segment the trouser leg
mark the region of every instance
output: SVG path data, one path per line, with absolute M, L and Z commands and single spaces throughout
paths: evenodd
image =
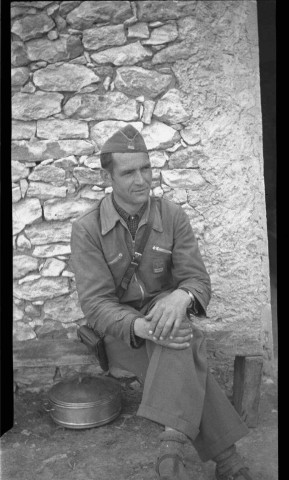
M 199 425 L 201 420 L 205 393 L 207 365 L 204 341 L 201 332 L 195 331 L 192 343 L 192 347 L 184 350 L 174 350 L 159 346 L 150 341 L 146 342 L 147 353 L 150 360 L 147 371 L 142 400 L 137 414 L 140 415 L 182 432 L 192 439 L 196 437 L 199 431 Z
M 248 429 L 242 421 L 237 413 L 210 373 L 207 373 L 207 366 L 205 342 L 202 333 L 196 329 L 192 343 L 192 347 L 184 350 L 176 350 L 165 348 L 148 341 L 139 349 L 132 349 L 122 342 L 111 337 L 106 337 L 107 354 L 111 365 L 130 371 L 139 377 L 144 383 L 144 387 L 142 401 L 137 414 L 144 417 L 180 431 L 189 437 L 203 461 L 211 459 L 248 433 Z
M 210 460 L 229 447 L 241 438 L 248 434 L 249 430 L 236 411 L 210 372 L 207 373 L 206 390 L 201 421 L 198 435 L 192 442 L 200 457 L 204 461 Z

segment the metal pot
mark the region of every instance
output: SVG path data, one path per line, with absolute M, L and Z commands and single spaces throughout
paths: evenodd
M 112 421 L 120 414 L 121 408 L 121 388 L 119 382 L 111 378 L 99 376 L 94 377 L 90 376 L 83 377 L 80 375 L 71 379 L 61 381 L 52 387 L 48 395 L 49 402 L 51 406 L 49 410 L 51 416 L 54 421 L 66 428 L 77 429 L 90 428 L 102 425 Z

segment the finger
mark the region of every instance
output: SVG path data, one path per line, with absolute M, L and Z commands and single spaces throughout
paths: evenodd
M 174 325 L 175 320 L 175 316 L 173 312 L 172 314 L 168 316 L 166 314 L 166 320 L 161 333 L 160 338 L 161 340 L 165 339 L 164 340 L 168 338 L 168 336 L 171 332 Z
M 151 317 L 149 329 L 149 334 L 152 335 L 154 334 L 156 327 L 162 316 L 162 312 L 158 311 L 160 310 L 156 310 L 153 312 L 153 316 Z M 146 318 L 147 320 L 147 317 Z
M 183 328 L 181 325 L 177 332 L 177 335 L 182 336 L 184 336 L 188 334 L 193 333 L 193 332 L 192 328 Z
M 182 321 L 182 317 L 178 317 L 175 322 L 170 336 L 170 339 L 173 339 L 177 332 L 180 326 Z
M 172 342 L 173 343 L 169 343 L 166 345 L 162 345 L 166 348 L 168 348 L 178 350 L 182 350 L 186 349 L 190 347 L 190 343 L 184 343 L 180 344 Z
M 169 321 L 165 315 L 162 315 L 157 324 L 154 331 L 153 336 L 154 339 L 158 339 L 162 340 L 164 339 L 163 332 L 164 328 L 168 321 Z M 169 329 L 171 329 L 173 323 L 172 319 L 170 325 Z
M 191 341 L 193 337 L 192 338 L 192 334 L 189 334 L 183 337 L 178 336 L 174 337 L 174 339 L 168 343 L 176 343 L 180 344 L 183 343 L 187 343 Z
M 151 320 L 153 317 L 155 309 L 155 305 L 145 316 L 145 317 L 147 320 Z

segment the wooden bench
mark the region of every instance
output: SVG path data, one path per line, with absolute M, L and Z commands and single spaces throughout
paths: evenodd
M 248 427 L 256 427 L 258 422 L 258 418 L 263 362 L 263 358 L 260 345 L 257 341 L 237 342 L 228 342 L 228 338 L 232 338 L 232 331 L 223 332 L 205 332 L 207 340 L 208 357 L 215 358 L 222 358 L 229 357 L 234 358 L 234 367 L 233 394 L 232 403 L 239 414 L 246 423 Z M 13 362 L 15 370 L 27 367 L 33 368 L 44 367 L 78 366 L 98 364 L 96 357 L 89 352 L 86 346 L 78 340 L 39 339 L 37 340 L 30 340 L 23 342 L 15 342 L 13 350 Z

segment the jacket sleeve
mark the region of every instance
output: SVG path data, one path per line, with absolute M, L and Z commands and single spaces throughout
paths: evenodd
M 197 312 L 193 311 L 197 316 L 206 316 L 206 309 L 211 297 L 211 282 L 199 250 L 197 240 L 194 234 L 188 217 L 181 206 L 175 219 L 174 232 L 174 242 L 172 258 L 172 274 L 176 288 L 183 287 L 188 289 L 192 292 L 196 299 Z
M 136 318 L 143 316 L 141 313 L 129 306 L 120 304 L 117 296 L 116 296 L 114 280 L 105 260 L 100 244 L 90 234 L 80 222 L 76 221 L 72 224 L 71 247 L 71 257 L 72 265 L 75 275 L 76 283 L 80 304 L 87 321 L 94 329 L 121 339 L 130 346 L 130 332 L 131 322 Z

